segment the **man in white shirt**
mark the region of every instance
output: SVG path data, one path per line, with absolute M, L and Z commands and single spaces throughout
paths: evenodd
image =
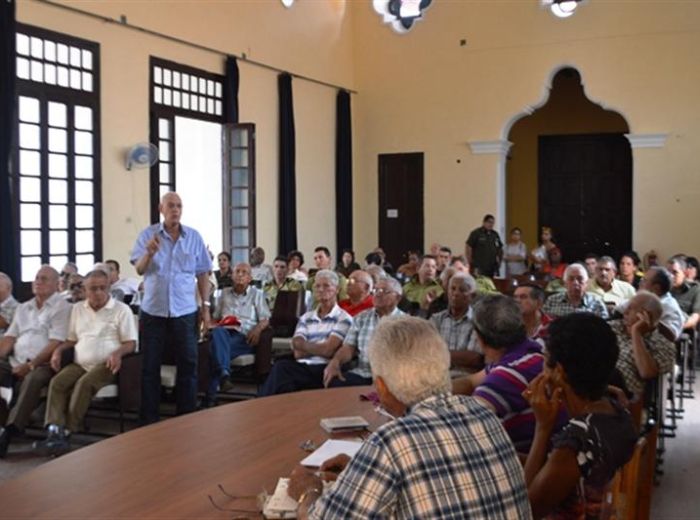
M 120 264 L 115 260 L 110 259 L 105 261 L 104 264 L 109 270 L 108 274 L 110 278 L 111 294 L 113 297 L 120 301 L 125 301 L 127 298 L 132 301 L 135 296 L 138 292 L 139 280 L 132 278 L 120 278 Z
M 66 336 L 71 306 L 58 292 L 59 284 L 59 274 L 52 266 L 44 265 L 38 271 L 33 283 L 34 298 L 20 305 L 17 310 L 11 324 L 0 342 L 0 383 L 5 386 L 15 387 L 19 382 L 19 393 L 5 422 L 5 417 L 0 417 L 5 426 L 0 432 L 0 459 L 6 455 L 11 438 L 22 433 L 39 402 L 42 389 L 48 385 L 53 373 L 48 363 L 55 349 L 65 340 Z M 0 398 L 0 407 L 6 410 L 5 401 Z
M 1 339 L 12 321 L 15 311 L 19 304 L 12 295 L 13 286 L 12 281 L 5 273 L 0 272 L 0 337 Z
M 58 373 L 52 380 L 49 386 L 45 424 L 48 430 L 47 440 L 33 443 L 38 453 L 56 455 L 70 450 L 69 436 L 71 432 L 78 431 L 91 400 L 100 388 L 114 382 L 116 373 L 120 370 L 122 356 L 134 350 L 137 338 L 137 332 L 133 314 L 128 306 L 110 296 L 110 286 L 108 274 L 98 269 L 89 273 L 85 279 L 87 299 L 74 305 L 71 313 L 67 341 L 54 351 L 51 357 L 51 367 Z M 61 369 L 62 352 L 74 347 L 74 361 Z
M 635 296 L 636 292 L 632 285 L 616 278 L 617 268 L 615 261 L 610 256 L 603 256 L 598 260 L 595 277 L 590 280 L 587 289 L 588 292 L 601 298 L 608 308 L 609 313 L 616 306 L 630 299 Z

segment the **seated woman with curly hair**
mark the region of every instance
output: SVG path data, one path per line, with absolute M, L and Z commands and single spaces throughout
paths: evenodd
M 541 375 L 534 379 L 524 394 L 532 406 L 536 419 L 535 437 L 524 470 L 534 518 L 579 519 L 599 518 L 605 490 L 617 470 L 627 462 L 632 455 L 638 435 L 630 415 L 621 405 L 606 395 L 609 381 L 615 367 L 619 351 L 615 335 L 605 321 L 589 313 L 575 313 L 563 317 L 550 324 L 545 361 L 545 367 Z M 571 419 L 558 434 L 551 435 L 562 403 Z

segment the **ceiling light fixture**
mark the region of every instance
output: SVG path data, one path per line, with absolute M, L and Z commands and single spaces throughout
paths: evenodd
M 431 4 L 433 0 L 373 0 L 373 5 L 376 12 L 382 16 L 384 23 L 390 24 L 395 31 L 399 33 L 405 33 L 412 28 L 413 24 L 416 20 L 422 19 L 423 13 Z
M 541 5 L 548 7 L 552 13 L 559 18 L 567 18 L 573 15 L 578 5 L 583 0 L 541 0 Z

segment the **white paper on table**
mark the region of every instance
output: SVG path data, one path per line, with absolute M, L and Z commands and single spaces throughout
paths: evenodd
M 266 518 L 275 519 L 288 518 L 286 519 L 296 518 L 296 513 L 298 505 L 296 500 L 289 496 L 287 492 L 289 482 L 289 478 L 280 478 L 273 495 L 269 496 L 263 508 L 263 513 Z
M 320 447 L 300 462 L 301 465 L 311 467 L 318 467 L 327 460 L 339 454 L 345 454 L 352 458 L 361 447 L 362 442 L 330 439 L 325 441 Z

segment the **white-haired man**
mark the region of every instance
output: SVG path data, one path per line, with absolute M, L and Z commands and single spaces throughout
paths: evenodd
M 374 290 L 374 308 L 365 311 L 354 317 L 352 325 L 340 349 L 338 349 L 324 370 L 323 381 L 325 387 L 332 387 L 362 385 L 368 385 L 372 383 L 372 378 L 367 349 L 373 333 L 382 318 L 400 316 L 404 314 L 397 306 L 402 296 L 402 289 L 400 284 L 396 279 L 389 277 L 379 279 Z M 349 370 L 342 371 L 343 366 L 353 360 L 357 356 L 357 366 Z
M 483 368 L 483 355 L 476 341 L 473 330 L 471 303 L 476 295 L 477 289 L 475 279 L 467 273 L 456 273 L 451 277 L 447 288 L 448 302 L 448 308 L 431 316 L 430 320 L 433 323 L 450 350 L 452 368 L 461 371 L 475 371 Z
M 326 461 L 321 467 L 321 471 L 334 472 L 342 470 L 330 488 L 322 493 L 323 483 L 315 473 L 303 467 L 295 468 L 287 492 L 299 502 L 298 518 L 341 518 L 345 519 L 386 518 L 449 518 L 530 519 L 531 515 L 522 469 L 513 446 L 495 415 L 475 399 L 450 394 L 450 357 L 447 347 L 432 325 L 419 318 L 399 317 L 381 321 L 369 345 L 369 356 L 376 387 L 382 406 L 398 419 L 383 425 L 366 440 L 352 460 L 342 455 Z
M 339 276 L 334 272 L 323 268 L 315 274 L 313 288 L 315 300 L 318 304 L 317 308 L 306 313 L 299 319 L 292 341 L 294 360 L 286 359 L 277 361 L 260 391 L 260 396 L 265 396 L 323 387 L 323 375 L 327 364 L 341 346 L 353 322 L 352 317 L 339 307 L 336 300 L 339 286 Z
M 546 301 L 542 311 L 554 318 L 576 312 L 590 312 L 604 319 L 608 317 L 608 313 L 604 303 L 601 299 L 594 295 L 586 292 L 588 281 L 588 270 L 581 264 L 575 263 L 568 266 L 564 273 L 564 279 L 565 291 L 551 295 Z
M 0 458 L 5 457 L 11 438 L 22 433 L 29 422 L 32 413 L 39 403 L 42 390 L 48 385 L 53 373 L 48 363 L 54 351 L 66 338 L 71 306 L 58 292 L 59 282 L 59 274 L 52 266 L 44 265 L 37 272 L 32 287 L 34 298 L 20 305 L 17 309 L 11 324 L 0 343 L 0 383 L 4 386 L 16 387 L 19 382 L 19 393 L 5 422 L 7 409 L 4 399 L 0 398 L 0 419 L 5 427 L 0 430 Z
M 675 344 L 663 336 L 657 328 L 664 309 L 659 299 L 655 294 L 645 291 L 641 291 L 631 299 L 626 307 L 623 319 L 609 322 L 612 329 L 616 334 L 620 351 L 616 366 L 623 378 L 625 386 L 630 393 L 641 396 L 645 382 L 673 369 L 676 355 L 676 349 Z
M 122 357 L 134 350 L 138 338 L 133 313 L 127 305 L 111 296 L 109 274 L 100 269 L 95 269 L 85 276 L 86 300 L 73 305 L 66 342 L 53 352 L 50 363 L 57 375 L 50 381 L 45 419 L 47 439 L 34 443 L 34 450 L 45 455 L 57 455 L 70 450 L 70 434 L 79 430 L 83 419 L 93 397 L 101 388 L 114 382 L 116 373 L 120 370 Z M 61 369 L 62 351 L 74 348 L 74 361 Z
M 15 312 L 19 304 L 13 296 L 12 294 L 13 286 L 12 280 L 4 273 L 0 272 L 0 340 L 12 321 Z

